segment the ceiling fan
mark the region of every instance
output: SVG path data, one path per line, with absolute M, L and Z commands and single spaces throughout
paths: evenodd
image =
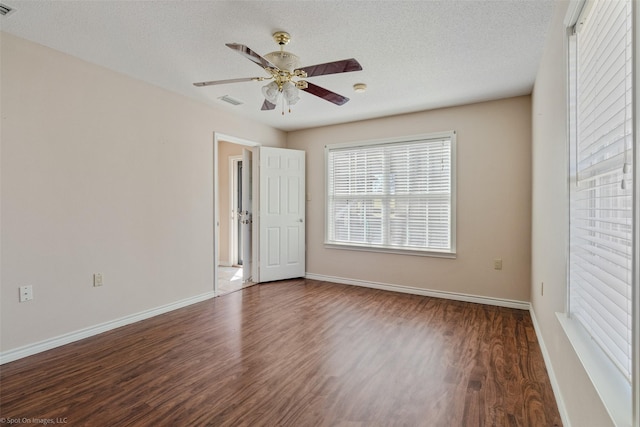
M 337 105 L 342 105 L 349 101 L 348 98 L 302 79 L 316 76 L 349 72 L 362 70 L 361 65 L 354 58 L 299 68 L 299 57 L 282 49 L 292 39 L 287 32 L 275 32 L 272 37 L 280 47 L 280 51 L 275 51 L 261 56 L 245 45 L 234 43 L 227 43 L 226 46 L 236 51 L 248 59 L 262 67 L 270 76 L 264 77 L 252 77 L 200 82 L 193 84 L 199 87 L 240 82 L 273 80 L 262 88 L 262 92 L 265 97 L 261 110 L 273 110 L 280 96 L 283 98 L 283 115 L 285 102 L 290 106 L 296 103 L 299 99 L 298 92 L 301 90 L 321 98 Z

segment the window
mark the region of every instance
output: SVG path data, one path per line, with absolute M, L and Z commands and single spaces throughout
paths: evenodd
M 401 140 L 379 141 L 326 146 L 327 185 L 326 244 L 335 247 L 434 255 L 453 257 L 455 253 L 455 132 L 443 134 L 415 137 Z
M 608 358 L 609 377 L 621 375 L 624 392 L 628 397 L 632 378 L 632 327 L 633 213 L 634 199 L 632 166 L 634 153 L 633 128 L 632 43 L 632 2 L 628 0 L 614 1 L 589 1 L 583 6 L 569 37 L 569 55 L 570 182 L 569 313 L 599 348 Z M 604 389 L 594 381 L 595 389 Z

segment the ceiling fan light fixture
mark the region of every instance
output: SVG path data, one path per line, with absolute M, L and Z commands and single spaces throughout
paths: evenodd
M 276 82 L 274 81 L 273 81 L 268 84 L 262 87 L 262 92 L 265 98 L 266 99 L 273 104 L 275 104 L 277 100 L 279 92 L 279 88 Z
M 295 84 L 289 81 L 284 83 L 282 91 L 284 99 L 286 100 L 289 105 L 294 105 L 299 99 L 299 91 Z
M 239 78 L 198 82 L 193 84 L 198 87 L 249 81 L 263 81 L 268 79 L 273 81 L 260 88 L 265 99 L 260 110 L 274 110 L 282 92 L 282 110 L 284 116 L 285 104 L 290 106 L 299 102 L 299 95 L 301 90 L 339 106 L 349 102 L 348 98 L 302 79 L 310 77 L 358 71 L 362 70 L 361 65 L 353 58 L 318 64 L 301 68 L 298 56 L 284 50 L 284 46 L 292 39 L 288 33 L 280 31 L 273 34 L 274 39 L 280 47 L 280 51 L 270 52 L 263 57 L 244 45 L 236 43 L 226 43 L 225 45 L 259 66 L 268 73 L 270 77 L 261 77 Z M 359 87 L 367 88 L 365 84 L 355 84 L 354 89 L 359 92 Z

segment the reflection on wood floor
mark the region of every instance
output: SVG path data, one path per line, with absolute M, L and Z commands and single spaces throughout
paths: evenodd
M 62 420 L 69 426 L 87 426 L 346 427 L 468 427 L 495 426 L 550 427 L 562 424 L 529 312 L 525 311 L 302 279 L 257 285 L 129 325 L 55 349 L 2 365 L 0 372 L 0 416 L 7 420 L 38 419 Z
M 243 271 L 242 267 L 234 267 L 218 266 L 218 282 L 217 295 L 223 295 L 245 288 L 254 284 L 253 282 L 249 282 L 243 283 L 242 279 L 243 275 Z

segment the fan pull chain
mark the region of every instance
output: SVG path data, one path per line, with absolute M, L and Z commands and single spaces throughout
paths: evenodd
M 282 113 L 281 113 L 284 117 L 285 113 L 285 103 L 287 102 L 285 98 L 283 96 L 282 99 Z M 291 106 L 292 105 L 288 104 L 288 112 L 291 113 Z

